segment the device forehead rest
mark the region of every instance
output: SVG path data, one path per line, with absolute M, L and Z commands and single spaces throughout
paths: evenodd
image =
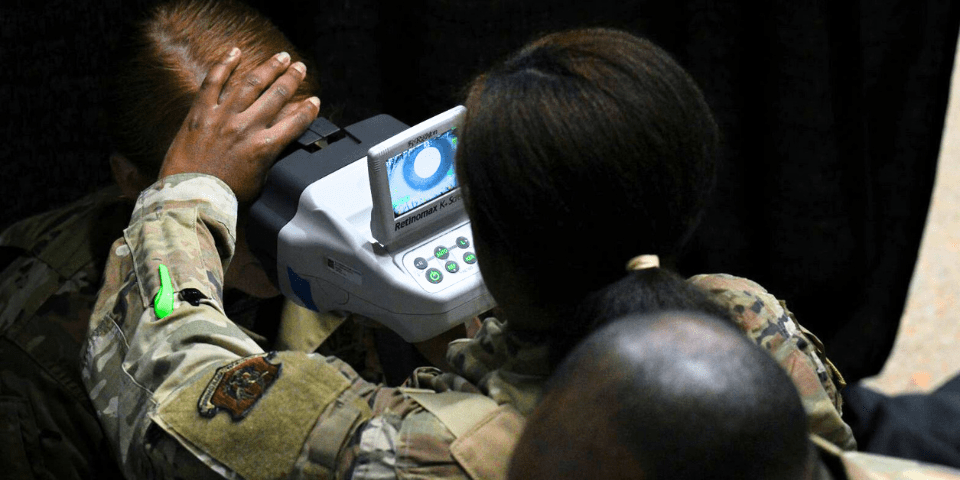
M 385 113 L 364 120 L 342 129 L 322 117 L 317 118 L 308 129 L 273 166 L 269 172 L 261 194 L 248 211 L 247 240 L 251 250 L 259 260 L 273 283 L 278 286 L 277 263 L 278 237 L 280 230 L 292 220 L 297 211 L 300 198 L 308 186 L 325 177 L 362 158 L 371 147 L 410 127 Z

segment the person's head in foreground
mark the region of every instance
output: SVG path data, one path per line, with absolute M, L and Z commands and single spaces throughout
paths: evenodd
M 544 399 L 531 416 L 518 443 L 510 466 L 510 480 L 594 478 L 619 479 L 803 479 L 807 474 L 810 447 L 806 417 L 798 395 L 789 377 L 769 354 L 752 343 L 728 323 L 699 313 L 669 312 L 650 315 L 637 315 L 609 324 L 578 345 L 555 372 Z
M 713 185 L 718 132 L 711 113 L 694 81 L 667 53 L 650 42 L 618 30 L 590 29 L 561 32 L 538 39 L 472 82 L 465 104 L 467 111 L 457 154 L 457 171 L 472 224 L 479 263 L 485 282 L 514 330 L 549 332 L 559 337 L 581 338 L 592 326 L 573 315 L 586 297 L 624 279 L 627 283 L 644 284 L 643 274 L 626 274 L 625 264 L 633 257 L 646 254 L 658 255 L 668 265 L 695 227 Z

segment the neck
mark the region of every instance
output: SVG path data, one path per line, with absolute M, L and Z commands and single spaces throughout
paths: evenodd
M 501 320 L 506 321 L 511 331 L 517 332 L 522 334 L 526 333 L 535 334 L 548 334 L 552 333 L 557 323 L 558 313 L 552 312 L 547 309 L 528 304 L 515 303 L 501 306 L 502 316 Z

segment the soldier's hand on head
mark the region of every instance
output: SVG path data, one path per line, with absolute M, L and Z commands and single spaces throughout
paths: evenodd
M 305 76 L 306 68 L 300 61 L 291 65 L 289 55 L 285 53 L 275 55 L 238 81 L 228 82 L 239 63 L 241 52 L 235 50 L 211 68 L 203 82 L 192 107 L 169 149 L 160 170 L 160 178 L 180 173 L 203 173 L 213 175 L 224 181 L 233 191 L 240 202 L 250 201 L 256 197 L 262 186 L 266 173 L 283 148 L 303 133 L 318 113 L 320 100 L 314 97 L 295 103 L 289 103 L 292 96 Z

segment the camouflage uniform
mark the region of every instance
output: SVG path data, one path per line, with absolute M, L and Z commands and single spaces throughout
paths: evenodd
M 0 235 L 0 248 L 2 252 L 0 286 L 0 416 L 0 458 L 5 478 L 121 478 L 114 458 L 80 379 L 79 356 L 110 241 L 128 224 L 131 204 L 120 200 L 119 189 L 112 188 L 94 194 L 65 207 L 18 222 Z
M 389 388 L 366 382 L 338 358 L 292 352 L 266 353 L 225 316 L 220 296 L 223 267 L 230 262 L 234 240 L 236 200 L 227 186 L 211 176 L 188 174 L 167 177 L 142 193 L 125 236 L 112 247 L 104 285 L 95 308 L 82 361 L 84 382 L 128 477 L 184 477 L 217 476 L 251 478 L 501 478 L 525 417 L 537 405 L 550 370 L 546 345 L 510 332 L 509 327 L 490 317 L 474 338 L 452 342 L 447 357 L 455 373 L 444 373 L 428 367 L 416 370 L 405 388 Z M 813 337 L 805 335 L 784 306 L 753 282 L 726 276 L 702 276 L 691 279 L 732 307 L 747 335 L 771 351 L 796 381 L 811 419 L 811 431 L 826 436 L 843 448 L 853 448 L 855 442 L 839 415 L 840 400 L 835 382 L 842 382 Z M 173 313 L 159 320 L 152 306 L 160 287 L 159 264 L 168 266 L 176 297 Z
M 767 350 L 789 374 L 799 392 L 809 420 L 812 432 L 846 450 L 856 450 L 856 443 L 850 427 L 841 419 L 842 409 L 842 399 L 839 392 L 846 384 L 840 373 L 826 357 L 823 345 L 818 338 L 799 324 L 784 302 L 776 298 L 759 285 L 749 280 L 721 274 L 695 276 L 688 281 L 710 293 L 715 301 L 729 308 L 739 326 L 750 339 Z
M 119 188 L 111 187 L 55 210 L 20 221 L 0 234 L 0 432 L 0 462 L 4 469 L 4 478 L 122 478 L 119 469 L 80 378 L 80 353 L 111 243 L 121 234 L 129 222 L 133 203 L 121 198 Z M 373 378 L 380 378 L 375 352 L 370 360 L 366 345 L 371 331 L 335 315 L 317 315 L 286 303 L 275 348 L 330 351 L 346 359 Z M 265 346 L 267 339 L 253 331 L 254 319 L 263 302 L 234 291 L 228 311 L 246 333 Z

